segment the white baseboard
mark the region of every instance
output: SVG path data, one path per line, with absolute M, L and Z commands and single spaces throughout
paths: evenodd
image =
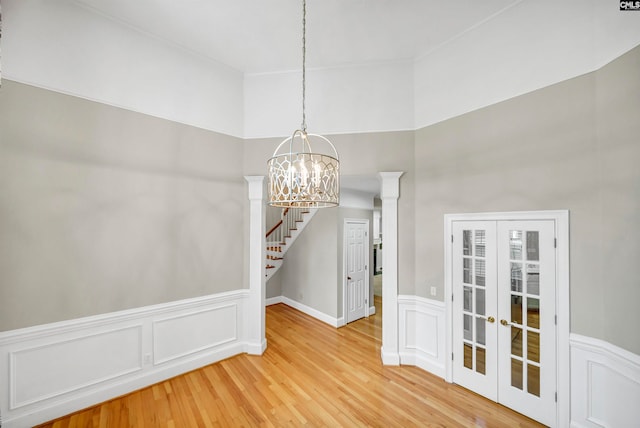
M 246 343 L 244 348 L 244 352 L 251 355 L 257 355 L 259 356 L 263 354 L 267 347 L 267 342 L 265 338 L 262 342 L 258 343 L 249 343 L 251 342 Z
M 283 296 L 278 296 L 265 299 L 265 306 L 268 306 L 276 304 L 283 303 L 317 319 L 335 327 L 341 327 L 346 324 L 344 317 L 336 318 L 327 315 L 303 304 Z M 369 309 L 369 316 L 376 314 L 375 306 L 371 306 Z
M 265 301 L 265 306 L 268 306 L 281 303 L 284 303 L 283 298 L 283 296 L 275 296 L 277 297 L 266 298 Z
M 334 327 L 338 327 L 341 325 L 339 319 L 330 316 L 313 308 L 291 299 L 285 296 L 281 296 L 282 302 L 283 303 L 296 309 L 308 315 Z
M 626 427 L 639 426 L 640 416 L 640 356 L 604 341 L 576 334 L 570 334 L 571 358 L 571 427 Z
M 400 365 L 400 358 L 398 353 L 396 352 L 391 352 L 387 350 L 386 351 L 384 347 L 385 346 L 381 347 L 381 358 L 383 365 L 396 366 Z
M 399 351 L 401 364 L 414 365 L 440 377 L 444 378 L 446 373 L 445 347 L 446 343 L 445 337 L 446 333 L 445 317 L 446 309 L 444 302 L 437 301 L 416 296 L 398 296 L 399 332 Z
M 244 307 L 248 297 L 248 289 L 230 292 L 96 316 L 43 325 L 0 333 L 0 411 L 4 428 L 30 426 L 62 416 L 192 370 L 253 349 L 243 341 L 241 326 L 245 317 Z M 266 343 L 257 345 L 262 350 Z

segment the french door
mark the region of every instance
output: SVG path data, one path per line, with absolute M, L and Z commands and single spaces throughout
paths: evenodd
M 548 425 L 556 423 L 556 274 L 554 241 L 555 229 L 554 221 L 456 221 L 452 222 L 453 336 L 453 382 Z

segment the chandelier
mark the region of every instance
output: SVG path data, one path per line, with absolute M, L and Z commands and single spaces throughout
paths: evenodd
M 302 208 L 310 207 L 314 208 L 333 207 L 339 205 L 339 161 L 337 152 L 334 145 L 326 138 L 320 135 L 307 133 L 306 117 L 305 113 L 306 79 L 306 0 L 303 0 L 302 36 L 302 123 L 301 128 L 294 131 L 292 135 L 281 142 L 274 152 L 272 157 L 268 162 L 268 183 L 269 205 L 279 207 Z M 319 145 L 331 150 L 327 152 L 314 152 L 311 145 L 312 139 L 315 149 Z

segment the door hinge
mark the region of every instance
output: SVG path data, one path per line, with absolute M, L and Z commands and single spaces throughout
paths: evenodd
M 557 392 L 555 392 L 555 401 L 557 404 Z
M 557 315 L 554 315 L 554 324 L 557 325 Z
M 452 303 L 454 300 L 454 296 L 452 293 L 451 299 Z
M 454 353 L 452 353 L 451 355 L 451 359 L 453 362 L 454 358 Z
M 554 238 L 554 248 L 557 248 L 557 238 Z
M 451 237 L 451 241 L 453 244 L 454 240 L 454 236 L 452 233 Z

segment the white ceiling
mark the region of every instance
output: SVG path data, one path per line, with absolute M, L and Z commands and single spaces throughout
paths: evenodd
M 111 19 L 246 73 L 260 73 L 299 69 L 301 62 L 302 0 L 74 0 L 77 4 Z M 353 64 L 411 60 L 425 54 L 455 38 L 522 0 L 458 0 L 454 1 L 434 0 L 307 0 L 307 67 L 330 67 Z

